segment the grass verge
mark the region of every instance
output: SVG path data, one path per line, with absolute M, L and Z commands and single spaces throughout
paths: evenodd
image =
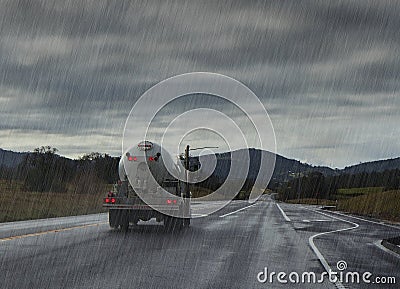
M 208 200 L 213 201 L 226 200 L 227 197 L 223 195 L 216 193 L 210 189 L 199 187 L 194 186 L 190 188 L 190 190 L 192 194 L 192 200 L 196 200 L 196 198 L 200 198 L 203 197 L 208 196 Z
M 340 200 L 338 204 L 338 210 L 344 211 L 355 214 L 376 218 L 399 222 L 400 220 L 400 190 L 396 190 L 394 191 L 389 191 L 377 193 L 372 193 L 348 199 L 344 200 Z
M 295 204 L 317 205 L 327 206 L 336 205 L 336 202 L 332 200 L 322 199 L 308 198 L 305 198 L 301 199 L 294 199 L 285 201 L 288 203 Z
M 380 193 L 384 191 L 384 187 L 366 187 L 364 188 L 358 188 L 338 189 L 337 191 L 336 198 L 339 199 L 346 199 L 350 198 L 364 195 L 374 193 Z
M 108 187 L 106 184 L 104 189 L 95 194 L 58 193 L 46 193 L 25 191 L 21 183 L 17 182 L 7 182 L 0 179 L 0 194 L 1 198 L 0 207 L 0 222 L 6 222 L 33 219 L 57 217 L 105 212 L 102 206 L 102 200 Z

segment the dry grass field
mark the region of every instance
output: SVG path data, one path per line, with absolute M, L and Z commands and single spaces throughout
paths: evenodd
M 61 193 L 48 193 L 30 192 L 25 190 L 20 182 L 0 180 L 0 222 L 16 221 L 21 220 L 56 217 L 104 212 L 106 211 L 102 208 L 102 199 L 105 195 L 109 186 L 105 185 L 103 189 L 93 194 L 78 194 L 73 192 Z

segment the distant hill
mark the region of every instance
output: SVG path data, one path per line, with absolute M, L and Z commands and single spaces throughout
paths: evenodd
M 271 180 L 271 184 L 288 181 L 297 177 L 308 174 L 312 172 L 319 172 L 326 176 L 333 176 L 343 174 L 355 174 L 365 172 L 381 172 L 388 170 L 400 169 L 400 158 L 376 161 L 361 164 L 348 167 L 344 169 L 334 169 L 324 166 L 315 166 L 292 159 L 289 159 L 280 155 L 276 154 L 275 168 Z M 256 149 L 249 149 L 250 161 L 250 166 L 247 179 L 254 180 L 257 176 L 259 169 L 261 155 L 262 153 L 267 161 L 271 156 L 272 154 L 268 152 Z M 217 164 L 213 176 L 225 180 L 230 169 L 231 153 L 222 153 L 220 154 L 216 154 L 217 160 Z M 244 149 L 233 152 L 240 154 L 245 152 L 247 150 Z
M 341 173 L 352 174 L 360 173 L 365 172 L 369 173 L 372 172 L 382 172 L 386 170 L 391 170 L 400 169 L 400 157 L 398 158 L 397 158 L 382 160 L 375 161 L 363 163 L 356 165 L 345 167 L 342 171 L 341 169 Z
M 23 160 L 24 158 L 28 153 L 15 152 L 7 150 L 0 149 L 0 167 L 14 168 L 18 166 Z
M 327 176 L 330 175 L 335 175 L 339 173 L 338 171 L 326 166 L 315 166 L 305 163 L 301 163 L 300 161 L 284 157 L 277 154 L 276 159 L 275 170 L 273 175 L 272 180 L 281 181 L 285 181 L 296 176 L 309 173 L 310 172 L 317 171 Z
M 275 165 L 274 171 L 271 180 L 273 182 L 278 182 L 287 181 L 297 176 L 307 174 L 307 173 L 317 171 L 325 175 L 332 175 L 337 174 L 337 170 L 334 170 L 328 167 L 318 166 L 313 166 L 293 159 L 289 159 L 276 154 Z M 220 180 L 222 179 L 226 179 L 230 170 L 231 162 L 231 158 L 235 159 L 235 157 L 231 157 L 236 154 L 236 159 L 242 159 L 247 149 L 242 149 L 232 152 L 222 153 L 216 154 L 217 162 L 214 173 L 212 175 Z M 261 154 L 266 162 L 273 160 L 274 155 L 272 153 L 252 148 L 247 151 L 249 152 L 250 164 L 247 178 L 254 181 L 257 177 L 259 171 L 261 156 Z M 241 175 L 243 168 L 239 166 L 239 171 L 231 173 L 232 178 L 235 178 L 235 175 Z M 193 157 L 193 161 L 197 162 L 199 158 Z
M 299 175 L 303 175 L 315 171 L 322 173 L 326 176 L 344 174 L 342 173 L 351 174 L 366 172 L 381 172 L 387 170 L 400 169 L 400 157 L 392 159 L 382 160 L 364 163 L 347 167 L 343 169 L 334 169 L 324 166 L 315 166 L 292 159 L 287 158 L 280 155 L 276 154 L 276 159 L 274 172 L 271 180 L 277 182 L 287 181 Z M 0 167 L 15 168 L 21 163 L 23 159 L 30 152 L 16 152 L 0 149 Z M 250 165 L 248 177 L 253 179 L 257 176 L 262 152 L 267 159 L 272 156 L 271 153 L 252 148 L 249 149 L 250 159 Z M 230 166 L 230 158 L 231 153 L 222 153 L 216 154 L 217 158 L 217 166 L 215 169 L 214 175 L 220 178 L 225 178 L 229 172 Z M 235 151 L 240 154 L 246 151 L 246 149 Z

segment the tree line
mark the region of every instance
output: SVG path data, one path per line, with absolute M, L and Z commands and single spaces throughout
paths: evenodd
M 57 149 L 49 146 L 42 146 L 27 154 L 17 168 L 12 169 L 4 167 L 0 168 L 0 179 L 15 180 L 22 182 L 26 190 L 41 192 L 61 192 L 72 191 L 76 193 L 97 193 L 104 185 L 113 183 L 118 180 L 118 168 L 119 158 L 96 152 L 86 154 L 78 159 L 73 160 L 60 156 Z M 327 176 L 319 172 L 312 172 L 298 177 L 286 182 L 273 182 L 268 187 L 279 194 L 280 199 L 285 200 L 302 198 L 335 199 L 338 189 L 372 187 L 382 187 L 386 190 L 400 189 L 400 169 L 395 169 L 382 172 L 343 173 L 339 175 Z M 224 183 L 225 179 L 214 174 L 206 180 L 195 186 L 215 190 Z M 241 190 L 241 198 L 247 198 L 254 183 L 252 178 L 248 177 Z
M 96 193 L 98 188 L 105 184 L 113 183 L 118 180 L 118 168 L 119 158 L 113 157 L 107 154 L 103 154 L 96 152 L 86 154 L 76 160 L 72 160 L 61 156 L 57 154 L 58 149 L 47 146 L 42 146 L 27 154 L 17 168 L 13 169 L 5 168 L 0 168 L 0 176 L 2 179 L 17 180 L 22 182 L 26 190 L 40 192 L 63 192 L 72 191 L 76 193 Z
M 304 198 L 329 199 L 336 199 L 338 189 L 375 187 L 383 187 L 384 190 L 393 190 L 400 189 L 400 169 L 395 169 L 393 170 L 387 170 L 383 172 L 365 172 L 353 174 L 343 174 L 332 176 L 326 176 L 319 172 L 313 172 L 309 174 L 295 178 L 285 183 L 281 183 L 276 189 L 280 199 L 285 200 Z

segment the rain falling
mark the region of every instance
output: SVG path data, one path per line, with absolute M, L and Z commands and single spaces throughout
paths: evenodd
M 344 1 L 245 1 L 205 1 L 0 0 L 0 260 L 1 288 L 397 288 L 400 281 L 400 52 L 400 4 L 393 1 L 352 0 Z

